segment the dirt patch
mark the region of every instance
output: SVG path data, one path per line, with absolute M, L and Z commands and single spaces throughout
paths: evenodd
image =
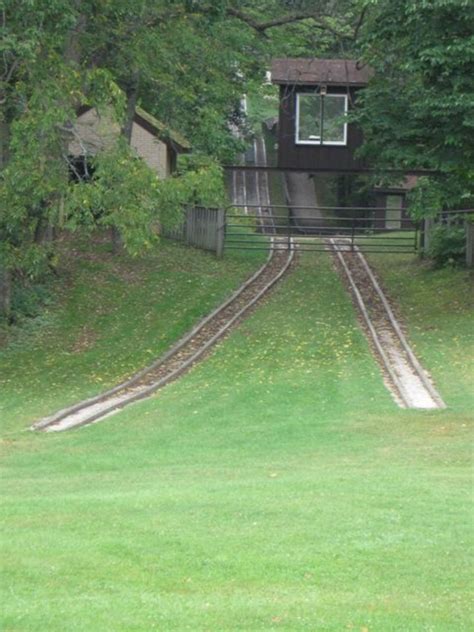
M 84 326 L 80 331 L 75 341 L 69 350 L 73 353 L 81 353 L 88 350 L 94 346 L 97 339 L 97 335 L 95 331 L 91 329 L 86 326 Z

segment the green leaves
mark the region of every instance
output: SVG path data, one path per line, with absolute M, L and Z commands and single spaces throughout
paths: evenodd
M 358 119 L 363 128 L 365 139 L 364 154 L 377 168 L 428 169 L 436 171 L 429 182 L 425 181 L 419 191 L 428 193 L 428 186 L 434 187 L 424 202 L 426 207 L 429 198 L 437 198 L 438 204 L 455 208 L 465 203 L 473 190 L 474 170 L 474 146 L 471 139 L 473 131 L 474 111 L 474 39 L 472 32 L 474 21 L 474 5 L 463 0 L 403 1 L 395 3 L 384 0 L 378 0 L 371 11 L 364 36 L 364 59 L 375 69 L 375 76 L 361 98 Z M 419 204 L 415 213 L 422 212 Z
M 131 255 L 137 255 L 157 242 L 161 226 L 174 227 L 182 221 L 185 206 L 191 204 L 214 206 L 221 204 L 224 197 L 222 171 L 216 163 L 203 156 L 190 156 L 183 159 L 178 176 L 160 180 L 145 163 L 134 155 L 132 150 L 122 141 L 115 146 L 97 155 L 92 164 L 93 180 L 70 185 L 66 205 L 66 227 L 74 231 L 79 227 L 92 229 L 98 225 L 118 228 L 126 249 Z

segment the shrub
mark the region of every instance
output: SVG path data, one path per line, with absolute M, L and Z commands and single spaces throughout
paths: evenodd
M 462 264 L 465 256 L 466 234 L 464 223 L 460 224 L 438 224 L 433 227 L 428 252 L 428 256 L 434 261 L 437 266 L 458 265 Z

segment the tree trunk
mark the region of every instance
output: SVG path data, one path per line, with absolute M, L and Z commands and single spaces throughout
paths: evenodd
M 474 224 L 468 221 L 465 221 L 466 239 L 466 267 L 474 267 Z
M 6 167 L 8 161 L 9 155 L 9 150 L 10 130 L 9 123 L 5 120 L 0 120 L 0 171 Z
M 0 265 L 0 316 L 9 319 L 11 315 L 11 304 L 12 282 L 12 277 L 11 270 L 5 268 Z M 8 160 L 9 154 L 10 127 L 7 120 L 0 120 L 0 172 L 6 167 Z
M 74 25 L 70 30 L 67 37 L 63 55 L 64 60 L 70 65 L 75 66 L 79 66 L 81 59 L 81 43 L 80 39 L 83 33 L 85 32 L 87 24 L 87 16 L 79 12 L 79 14 Z M 77 11 L 81 11 L 82 0 L 76 0 L 74 4 Z
M 43 246 L 47 244 L 52 242 L 54 238 L 54 234 L 53 227 L 51 223 L 47 217 L 42 216 L 38 220 L 35 230 L 34 235 L 34 243 Z
M 138 97 L 139 81 L 139 71 L 135 70 L 132 74 L 130 80 L 125 89 L 126 99 L 126 113 L 125 120 L 121 129 L 121 134 L 129 146 L 131 144 L 133 125 Z M 123 241 L 119 230 L 116 226 L 112 226 L 111 229 L 112 251 L 114 255 L 120 254 L 123 250 Z
M 136 108 L 138 98 L 139 82 L 139 70 L 134 70 L 128 83 L 125 88 L 126 100 L 126 115 L 124 123 L 121 130 L 122 135 L 130 146 L 131 143 L 133 124 Z
M 11 315 L 11 302 L 12 280 L 12 275 L 10 270 L 6 269 L 0 268 L 0 315 L 7 319 L 9 319 Z
M 111 231 L 112 253 L 115 255 L 120 255 L 123 251 L 123 243 L 121 235 L 119 229 L 115 226 L 111 226 Z

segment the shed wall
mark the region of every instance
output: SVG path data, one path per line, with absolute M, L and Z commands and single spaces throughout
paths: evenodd
M 119 136 L 120 130 L 118 123 L 114 122 L 111 117 L 99 115 L 95 109 L 91 109 L 78 116 L 75 126 L 75 137 L 69 144 L 69 154 L 78 157 L 84 155 L 85 151 L 93 156 L 98 152 L 111 147 Z M 164 178 L 170 175 L 172 162 L 168 146 L 150 132 L 134 122 L 132 128 L 131 146 L 136 152 L 159 177 Z
M 308 145 L 297 145 L 295 141 L 296 129 L 296 93 L 309 91 L 303 87 L 296 87 L 292 85 L 283 85 L 280 89 L 278 164 L 279 168 L 308 170 L 315 169 L 326 169 L 330 171 L 348 171 L 362 169 L 366 166 L 363 161 L 354 158 L 354 152 L 362 144 L 362 131 L 352 123 L 348 124 L 347 133 L 347 145 L 343 146 Z M 356 97 L 357 89 L 349 89 L 349 110 Z M 340 94 L 346 94 L 346 87 L 331 88 L 331 93 Z
M 168 149 L 167 145 L 158 139 L 151 133 L 135 123 L 134 122 L 132 129 L 131 145 L 142 159 L 157 173 L 160 178 L 165 178 L 170 175 L 170 166 L 168 158 Z
M 94 109 L 90 109 L 79 115 L 74 126 L 75 134 L 74 138 L 69 144 L 69 154 L 78 157 L 83 155 L 87 152 L 93 155 L 102 150 L 112 147 L 117 138 L 120 133 L 120 126 L 110 118 L 106 116 L 99 116 L 98 112 Z

